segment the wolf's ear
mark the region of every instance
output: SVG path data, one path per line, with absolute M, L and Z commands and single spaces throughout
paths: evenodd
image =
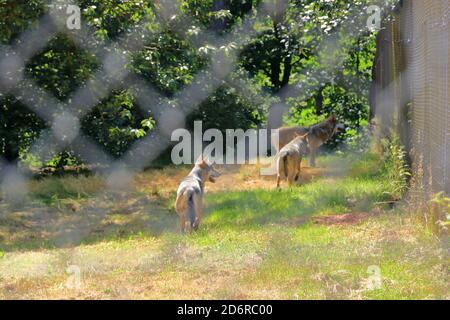
M 309 133 L 307 133 L 305 134 L 300 136 L 302 140 L 307 141 L 305 142 L 309 142 Z
M 207 165 L 211 165 L 212 164 L 210 159 L 208 154 L 205 158 L 204 156 L 204 161 Z
M 335 113 L 333 113 L 335 112 L 331 113 L 331 115 L 329 119 L 330 122 L 335 123 L 337 122 L 337 119 Z
M 199 159 L 197 159 L 195 164 L 198 165 L 203 166 L 201 165 L 206 165 L 206 162 L 204 158 L 203 153 L 197 158 Z
M 203 152 L 198 158 L 196 162 L 194 163 L 198 166 L 203 169 L 206 169 L 204 168 L 208 167 L 208 163 L 203 156 Z

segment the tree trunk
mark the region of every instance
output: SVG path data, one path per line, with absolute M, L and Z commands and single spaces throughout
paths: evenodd
M 271 61 L 271 75 L 272 89 L 274 93 L 276 93 L 280 91 L 281 87 L 280 79 L 281 67 L 281 61 L 278 57 L 274 57 Z
M 10 163 L 14 163 L 18 161 L 19 156 L 19 152 L 18 148 L 17 143 L 13 142 L 14 141 L 7 140 L 5 144 L 5 148 L 4 157 L 6 161 Z
M 243 5 L 242 3 L 242 11 L 245 15 L 246 14 L 252 10 L 253 6 L 253 1 L 251 0 L 246 1 Z
M 273 29 L 275 38 L 277 39 L 279 43 L 279 47 L 276 54 L 274 54 L 271 60 L 271 71 L 270 75 L 272 86 L 272 90 L 274 93 L 278 93 L 280 91 L 281 87 L 281 83 L 280 79 L 281 73 L 281 65 L 282 61 L 281 52 L 281 45 L 280 41 L 281 41 L 278 28 L 278 23 L 274 22 L 273 25 Z
M 284 46 L 281 41 L 282 39 L 280 33 L 279 27 L 283 20 L 287 4 L 287 0 L 280 0 L 276 2 L 275 14 L 272 15 L 273 23 L 273 27 L 274 35 L 278 42 L 277 54 L 274 54 L 271 60 L 271 72 L 270 76 L 272 85 L 272 91 L 277 94 L 282 92 L 283 87 L 288 86 L 292 70 L 292 56 L 283 56 Z M 268 130 L 268 138 L 270 142 L 270 130 L 276 129 L 282 126 L 283 122 L 283 116 L 285 112 L 285 98 L 281 93 L 280 95 L 281 102 L 273 105 L 269 109 L 268 122 L 267 126 Z
M 369 122 L 375 118 L 377 111 L 377 94 L 382 84 L 380 79 L 381 67 L 381 59 L 383 47 L 383 37 L 385 37 L 385 31 L 381 30 L 378 34 L 376 38 L 376 51 L 373 62 L 372 71 L 372 80 L 370 89 L 369 100 L 370 109 L 369 118 Z
M 284 67 L 283 76 L 281 84 L 281 87 L 283 87 L 289 84 L 290 77 L 292 70 L 292 56 L 289 56 L 284 59 Z
M 6 166 L 17 166 L 17 165 L 19 158 L 19 154 L 18 143 L 7 134 L 4 138 L 4 152 L 2 156 L 4 158 L 0 160 L 4 160 L 5 161 L 0 161 L 0 182 L 2 182 L 4 178 L 5 171 L 4 171 Z
M 323 91 L 325 87 L 320 87 L 322 88 L 319 88 L 315 96 L 314 96 L 316 107 L 316 112 L 319 116 L 320 115 L 323 113 L 323 102 L 324 98 L 323 95 Z
M 6 110 L 2 109 L 2 113 L 5 113 L 6 119 L 6 124 L 3 129 L 4 135 L 3 134 L 4 142 L 4 154 L 3 156 L 6 161 L 12 164 L 17 162 L 19 157 L 18 137 L 14 133 L 13 127 L 15 118 L 14 120 L 13 114 L 10 110 Z

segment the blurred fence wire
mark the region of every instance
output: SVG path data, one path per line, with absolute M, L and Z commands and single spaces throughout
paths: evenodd
M 40 137 L 30 149 L 42 159 L 55 154 L 69 147 L 79 155 L 86 164 L 107 163 L 108 186 L 119 187 L 131 179 L 123 179 L 124 175 L 131 176 L 145 167 L 170 145 L 170 136 L 173 130 L 184 126 L 185 118 L 207 98 L 225 81 L 236 88 L 242 95 L 246 93 L 245 81 L 231 80 L 228 76 L 238 68 L 237 60 L 239 53 L 248 41 L 258 34 L 254 26 L 273 10 L 285 10 L 285 8 L 275 8 L 268 2 L 263 2 L 255 15 L 249 13 L 244 21 L 222 36 L 212 31 L 198 27 L 196 40 L 186 37 L 186 30 L 198 24 L 192 19 L 186 16 L 177 25 L 170 25 L 172 16 L 180 13 L 176 0 L 159 1 L 160 9 L 158 18 L 180 37 L 184 38 L 197 48 L 205 44 L 220 49 L 213 53 L 209 67 L 196 75 L 190 84 L 177 93 L 173 100 L 178 100 L 179 108 L 171 108 L 164 96 L 133 73 L 127 67 L 131 54 L 143 48 L 146 42 L 158 34 L 151 34 L 144 26 L 145 21 L 112 42 L 100 41 L 93 36 L 95 29 L 81 21 L 79 27 L 72 30 L 67 28 L 65 10 L 53 10 L 61 5 L 61 1 L 51 1 L 48 6 L 50 10 L 40 19 L 35 28 L 23 33 L 12 46 L 1 47 L 0 66 L 2 70 L 0 81 L 2 94 L 11 94 L 45 121 L 50 129 L 42 132 Z M 80 120 L 115 89 L 122 85 L 124 79 L 136 95 L 138 105 L 146 114 L 151 113 L 156 121 L 156 127 L 150 134 L 136 142 L 121 159 L 114 159 L 81 131 Z M 36 54 L 42 50 L 51 39 L 61 33 L 66 34 L 83 50 L 94 55 L 100 62 L 101 68 L 82 86 L 64 103 L 36 84 L 24 71 L 24 66 Z M 357 37 L 365 28 L 365 17 L 356 6 L 349 6 L 353 10 L 344 26 L 337 30 L 318 47 L 338 49 L 340 35 L 351 34 Z M 305 71 L 306 79 L 295 86 L 285 88 L 278 96 L 293 97 L 303 93 L 308 78 L 313 76 L 310 71 Z M 11 181 L 24 181 L 20 172 L 11 167 L 13 171 L 7 170 L 3 184 L 11 185 Z M 329 63 L 330 75 L 339 64 L 338 57 Z M 6 193 L 19 198 L 25 193 L 9 192 L 10 188 L 3 188 Z M 275 114 L 279 119 L 268 119 L 273 123 L 280 123 L 283 112 Z M 93 169 L 104 170 L 104 166 Z
M 208 67 L 197 73 L 189 84 L 176 93 L 172 99 L 178 101 L 179 108 L 172 107 L 165 96 L 127 68 L 131 54 L 140 51 L 151 38 L 159 36 L 144 27 L 144 21 L 112 41 L 98 40 L 94 35 L 95 29 L 81 20 L 79 27 L 72 29 L 67 28 L 67 17 L 64 10 L 52 10 L 62 3 L 56 0 L 49 3 L 50 10 L 40 18 L 35 27 L 21 34 L 12 45 L 0 47 L 0 90 L 2 94 L 12 95 L 46 122 L 48 129 L 43 131 L 30 150 L 44 159 L 70 147 L 88 164 L 107 164 L 107 166 L 93 166 L 92 168 L 106 174 L 106 189 L 99 191 L 99 197 L 103 197 L 107 192 L 126 189 L 135 175 L 146 167 L 170 145 L 170 136 L 174 130 L 184 126 L 186 117 L 225 82 L 236 88 L 238 93 L 246 95 L 246 83 L 252 79 L 233 80 L 228 76 L 239 68 L 237 60 L 241 51 L 259 32 L 255 26 L 266 18 L 267 14 L 275 10 L 286 10 L 272 7 L 269 2 L 262 2 L 256 13 L 250 13 L 238 24 L 223 35 L 196 26 L 197 37 L 193 38 L 186 37 L 186 31 L 198 24 L 186 15 L 175 25 L 170 18 L 179 13 L 178 1 L 172 0 L 160 1 L 157 18 L 181 38 L 188 40 L 193 47 L 198 49 L 206 44 L 219 49 L 212 53 Z M 121 158 L 113 158 L 81 130 L 81 119 L 114 90 L 121 87 L 124 83 L 134 92 L 139 107 L 146 114 L 151 113 L 157 124 L 149 134 L 135 142 Z M 58 34 L 65 34 L 82 50 L 95 56 L 101 67 L 81 86 L 75 90 L 71 97 L 63 102 L 42 88 L 25 73 L 25 65 Z M 317 46 L 327 60 L 324 73 L 336 74 L 343 56 L 332 54 L 334 50 L 342 50 L 345 42 L 341 38 L 358 36 L 367 31 L 367 15 L 358 6 L 348 5 L 349 13 L 348 18 Z M 16 203 L 26 200 L 28 175 L 0 160 L 4 168 L 1 189 L 4 198 Z M 95 221 L 79 221 L 53 227 L 59 229 L 57 243 L 77 243 L 102 220 L 108 211 L 100 209 L 96 211 Z M 304 94 L 306 87 L 316 85 L 309 83 L 308 78 L 322 76 L 309 69 L 304 71 L 304 77 L 293 86 L 288 86 L 276 94 L 282 100 Z M 281 102 L 281 112 L 275 113 L 277 119 L 269 119 L 273 126 L 280 122 L 285 108 Z M 261 100 L 266 99 L 261 89 Z M 380 7 L 384 1 L 379 1 Z
M 213 53 L 208 67 L 198 73 L 188 85 L 175 94 L 174 100 L 179 101 L 179 108 L 172 107 L 161 93 L 127 68 L 128 60 L 132 53 L 141 50 L 149 39 L 157 36 L 139 25 L 113 41 L 101 41 L 93 36 L 95 30 L 81 20 L 80 28 L 72 30 L 67 28 L 65 17 L 59 10 L 49 10 L 38 22 L 35 28 L 25 32 L 10 46 L 0 46 L 0 93 L 12 95 L 45 121 L 49 129 L 43 132 L 30 150 L 42 159 L 68 148 L 77 152 L 85 163 L 101 163 L 109 166 L 92 166 L 106 175 L 105 189 L 98 191 L 97 198 L 109 202 L 115 200 L 117 190 L 126 190 L 134 177 L 169 146 L 171 133 L 176 129 L 184 126 L 186 117 L 193 111 L 224 82 L 235 88 L 240 95 L 247 95 L 246 83 L 252 78 L 233 80 L 228 76 L 239 68 L 237 60 L 243 47 L 258 34 L 255 27 L 273 8 L 262 3 L 256 15 L 250 14 L 238 25 L 223 35 L 199 27 L 195 39 L 185 37 L 186 30 L 197 23 L 187 17 L 176 25 L 169 24 L 171 17 L 179 11 L 176 0 L 159 1 L 161 8 L 159 18 L 180 37 L 190 41 L 190 45 L 197 49 L 207 44 L 220 49 Z M 441 1 L 441 8 L 433 0 L 406 2 L 411 21 L 407 28 L 413 28 L 417 45 L 413 51 L 410 42 L 403 44 L 413 56 L 415 68 L 393 69 L 416 74 L 416 81 L 412 85 L 416 89 L 413 101 L 418 106 L 413 118 L 415 129 L 412 142 L 421 152 L 415 159 L 421 159 L 426 167 L 432 164 L 433 182 L 438 188 L 446 187 L 449 192 L 448 167 L 449 158 L 448 61 L 448 26 L 430 25 L 428 29 L 424 29 L 429 14 L 436 22 L 448 17 L 448 1 Z M 81 130 L 80 120 L 113 91 L 122 85 L 124 79 L 136 97 L 137 104 L 145 114 L 151 113 L 156 122 L 156 127 L 146 136 L 138 141 L 119 159 L 113 158 Z M 66 102 L 61 101 L 41 87 L 24 72 L 25 65 L 59 33 L 65 34 L 81 49 L 95 56 L 101 66 L 84 85 L 78 88 Z M 95 214 L 89 217 L 81 216 L 57 224 L 52 216 L 51 209 L 39 208 L 34 218 L 47 229 L 48 233 L 54 234 L 53 244 L 57 246 L 76 245 L 101 224 L 109 209 L 101 206 L 93 199 L 90 210 Z M 330 74 L 338 72 L 342 57 L 332 55 L 333 50 L 342 50 L 341 37 L 348 36 L 357 37 L 366 31 L 366 17 L 356 5 L 347 21 L 319 44 L 318 49 L 326 57 L 334 57 L 327 61 L 324 77 L 331 78 Z M 28 176 L 15 166 L 10 165 L 0 159 L 0 165 L 4 168 L 1 183 L 1 192 L 4 199 L 16 204 L 26 201 Z M 392 95 L 401 85 L 393 75 L 394 85 L 389 81 L 377 84 L 377 114 L 386 119 L 386 127 L 391 127 L 392 111 L 389 107 L 390 101 L 397 101 Z M 286 87 L 276 95 L 283 100 L 300 95 L 318 83 L 309 83 L 308 79 L 321 77 L 315 70 L 305 69 L 302 79 L 294 85 Z M 285 108 L 281 102 L 281 112 L 275 113 L 276 120 L 269 117 L 269 124 L 275 127 L 280 123 Z M 392 46 L 387 49 L 386 54 L 399 46 L 396 38 L 390 38 Z M 424 48 L 427 39 L 433 39 L 432 46 Z M 57 6 L 61 1 L 52 1 L 49 6 Z M 9 212 L 0 211 L 0 219 Z M 34 273 L 41 276 L 46 273 L 38 270 Z M 261 89 L 260 100 L 266 99 Z M 436 95 L 431 88 L 440 88 Z M 390 35 L 387 29 L 380 34 Z M 64 255 L 60 257 L 65 260 L 72 260 Z M 385 65 L 380 65 L 377 70 L 382 70 Z M 429 143 L 425 149 L 423 140 Z M 426 66 L 427 73 L 420 68 Z M 427 12 L 422 16 L 417 12 Z M 435 104 L 436 111 L 430 109 Z M 435 33 L 431 30 L 444 31 Z M 447 61 L 443 60 L 446 52 Z M 422 35 L 427 30 L 427 36 Z M 425 93 L 425 87 L 430 89 Z
M 384 29 L 378 34 L 378 49 L 375 68 L 374 97 L 372 112 L 376 117 L 376 123 L 380 130 L 381 135 L 389 134 L 391 130 L 398 133 L 409 152 L 413 171 L 413 188 L 412 192 L 423 198 L 433 193 L 444 191 L 450 195 L 450 115 L 449 92 L 450 88 L 449 75 L 450 0 L 437 1 L 431 0 L 410 0 L 400 2 L 394 15 L 394 19 L 386 24 Z

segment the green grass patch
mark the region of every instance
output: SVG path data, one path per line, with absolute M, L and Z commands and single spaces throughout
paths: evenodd
M 389 199 L 388 195 L 384 193 L 386 186 L 382 179 L 375 179 L 354 177 L 330 181 L 320 180 L 303 186 L 284 189 L 280 191 L 268 190 L 254 190 L 234 192 L 223 192 L 209 195 L 207 214 L 204 221 L 206 225 L 213 226 L 221 228 L 228 225 L 234 225 L 247 228 L 269 223 L 285 223 L 290 221 L 294 218 L 306 218 L 313 215 L 341 213 L 346 213 L 355 210 L 370 210 L 376 202 L 381 202 Z
M 42 256 L 40 262 L 50 271 L 48 278 L 66 276 L 65 268 L 70 264 L 80 265 L 83 271 L 83 286 L 101 298 L 118 298 L 121 292 L 128 292 L 126 298 L 155 298 L 280 299 L 449 299 L 448 257 L 440 242 L 411 216 L 400 209 L 391 209 L 380 204 L 391 200 L 392 184 L 386 179 L 388 171 L 379 155 L 358 156 L 329 156 L 320 158 L 320 165 L 326 167 L 323 175 L 306 184 L 291 188 L 285 187 L 281 191 L 261 189 L 211 192 L 206 194 L 204 216 L 199 231 L 189 235 L 182 235 L 176 231 L 177 218 L 172 208 L 174 192 L 169 188 L 163 198 L 151 193 L 152 202 L 130 192 L 125 201 L 111 207 L 91 231 L 74 248 L 47 247 L 21 246 L 17 243 L 9 248 L 6 255 L 0 251 L 0 276 L 14 273 L 14 277 L 26 277 L 38 257 Z M 90 197 L 102 188 L 102 181 L 92 177 L 87 180 L 65 177 L 38 181 L 33 187 L 31 196 L 49 203 L 68 201 L 79 201 Z M 344 213 L 365 214 L 365 219 L 353 224 L 318 224 L 315 218 Z M 43 286 L 40 277 L 36 280 L 27 279 L 27 286 L 17 291 L 17 296 L 24 296 Z M 12 225 L 30 244 L 43 240 L 27 238 L 26 226 Z M 373 268 L 379 270 L 379 287 L 370 286 Z M 56 285 L 50 281 L 50 296 L 59 292 Z M 76 212 L 65 216 L 66 219 L 76 217 L 81 213 Z M 167 172 L 180 175 L 175 169 L 171 168 Z M 145 181 L 141 181 L 141 187 L 145 188 Z M 162 175 L 157 178 L 163 180 L 167 178 Z M 55 208 L 55 215 L 61 214 Z
M 90 177 L 82 176 L 69 176 L 67 177 L 51 177 L 40 180 L 30 182 L 29 189 L 31 197 L 48 205 L 50 205 L 62 199 L 67 199 L 76 200 L 91 197 L 105 188 L 105 184 L 104 180 L 98 177 L 88 176 Z

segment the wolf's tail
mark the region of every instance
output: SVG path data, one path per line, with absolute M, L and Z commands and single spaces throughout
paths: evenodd
M 193 196 L 194 196 L 195 191 L 193 190 L 188 190 L 187 193 L 188 204 L 187 213 L 187 217 L 189 221 L 191 229 L 195 227 L 196 216 L 195 213 L 195 205 Z
M 281 152 L 277 155 L 278 159 L 278 163 L 279 167 L 278 171 L 279 175 L 281 172 L 280 168 L 281 164 L 283 167 L 283 171 L 286 177 L 288 176 L 287 168 L 288 152 L 286 151 L 282 151 L 284 152 Z
M 287 154 L 283 156 L 284 172 L 286 177 L 288 177 L 288 163 L 287 165 L 288 159 L 288 154 Z

